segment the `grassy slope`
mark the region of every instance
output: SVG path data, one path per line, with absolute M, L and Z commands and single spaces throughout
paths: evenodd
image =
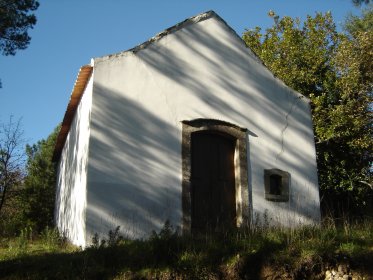
M 333 226 L 313 227 L 305 227 L 297 230 L 260 228 L 254 231 L 246 231 L 217 234 L 213 237 L 205 235 L 192 238 L 176 236 L 168 225 L 158 234 L 154 234 L 148 241 L 125 241 L 113 231 L 104 244 L 97 244 L 83 251 L 68 245 L 60 240 L 55 231 L 46 231 L 33 241 L 28 231 L 23 231 L 20 237 L 2 240 L 0 245 L 0 279 L 168 279 L 259 279 L 269 275 L 274 276 L 281 274 L 289 279 L 318 278 L 323 279 L 323 272 L 328 266 L 335 267 L 342 262 L 350 265 L 353 272 L 365 275 L 366 279 L 373 279 L 373 223 L 367 223 L 363 225 L 346 225 L 337 229 Z

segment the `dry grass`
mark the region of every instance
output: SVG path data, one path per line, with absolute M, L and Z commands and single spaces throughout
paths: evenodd
M 308 278 L 313 279 L 322 277 L 325 269 L 346 260 L 353 270 L 365 275 L 373 275 L 373 223 L 347 224 L 337 227 L 331 222 L 320 227 L 303 227 L 298 229 L 270 228 L 265 227 L 248 230 L 221 233 L 212 235 L 186 236 L 177 236 L 169 225 L 146 241 L 134 241 L 122 239 L 114 230 L 104 243 L 97 241 L 95 245 L 83 251 L 78 248 L 69 245 L 52 230 L 46 230 L 41 236 L 33 237 L 25 229 L 18 238 L 2 240 L 0 246 L 0 279 L 261 279 L 281 275 L 290 279 Z

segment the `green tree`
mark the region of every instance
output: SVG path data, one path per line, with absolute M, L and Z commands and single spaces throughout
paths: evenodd
M 40 233 L 46 226 L 53 226 L 53 219 L 55 196 L 56 173 L 56 169 L 55 165 L 52 161 L 52 157 L 59 130 L 58 126 L 48 137 L 46 140 L 42 140 L 31 146 L 29 145 L 26 146 L 27 160 L 26 170 L 27 174 L 24 184 L 23 198 L 24 204 L 24 210 L 23 208 L 25 222 Z
M 373 6 L 369 6 L 371 7 L 363 10 L 362 11 L 362 15 L 361 17 L 350 14 L 346 19 L 346 21 L 344 25 L 344 29 L 347 33 L 348 35 L 353 36 L 358 32 L 371 32 L 373 24 L 373 14 L 372 10 Z
M 287 17 L 280 18 L 270 11 L 275 21 L 274 25 L 262 34 L 259 27 L 245 32 L 242 37 L 247 44 L 263 61 L 268 68 L 288 85 L 311 99 L 319 174 L 319 178 L 323 207 L 330 205 L 333 210 L 347 211 L 352 209 L 351 205 L 362 206 L 368 202 L 372 193 L 373 126 L 372 117 L 372 68 L 373 60 L 372 43 L 372 25 L 365 24 L 372 11 L 364 12 L 362 18 L 350 18 L 345 28 L 352 32 L 343 33 L 338 32 L 330 13 L 323 14 L 317 13 L 314 17 L 308 16 L 303 25 L 300 20 Z M 365 28 L 358 28 L 359 23 Z
M 36 23 L 36 16 L 32 12 L 36 10 L 39 5 L 38 1 L 32 0 L 0 0 L 0 49 L 3 55 L 15 55 L 16 51 L 24 49 L 29 45 L 31 38 L 28 33 L 28 29 L 32 28 Z
M 30 42 L 31 38 L 28 33 L 28 30 L 33 28 L 37 21 L 36 16 L 32 12 L 36 10 L 39 6 L 38 0 L 0 0 L 0 51 L 4 56 L 15 55 L 17 50 L 22 50 L 27 48 Z M 0 89 L 2 87 L 0 79 Z

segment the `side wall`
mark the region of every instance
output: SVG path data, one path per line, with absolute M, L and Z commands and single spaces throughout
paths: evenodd
M 85 247 L 85 219 L 86 197 L 86 187 L 88 151 L 90 128 L 90 117 L 92 102 L 92 76 L 88 83 L 77 110 L 64 146 L 61 155 L 58 167 L 57 182 L 56 198 L 55 221 L 60 233 L 64 234 L 74 244 L 80 246 Z
M 222 120 L 247 129 L 247 147 L 249 196 L 242 198 L 249 202 L 252 218 L 270 217 L 270 223 L 289 225 L 319 221 L 319 197 L 314 143 L 309 104 L 306 98 L 287 87 L 263 66 L 259 60 L 250 53 L 240 38 L 221 21 L 213 17 L 181 29 L 147 45 L 121 54 L 95 59 L 89 169 L 87 207 L 87 237 L 96 233 L 106 236 L 108 231 L 120 225 L 124 236 L 140 238 L 147 236 L 153 230 L 159 230 L 167 219 L 176 227 L 182 226 L 182 171 L 181 154 L 182 122 L 201 118 Z M 281 169 L 291 174 L 290 198 L 288 202 L 276 202 L 265 200 L 264 169 Z

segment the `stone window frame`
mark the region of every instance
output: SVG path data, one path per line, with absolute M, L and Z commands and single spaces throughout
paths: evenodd
M 249 224 L 249 193 L 248 170 L 247 141 L 247 129 L 221 120 L 209 119 L 195 119 L 188 121 L 186 120 L 182 121 L 182 212 L 183 216 L 182 227 L 184 233 L 191 233 L 191 212 L 192 208 L 191 203 L 191 142 L 192 134 L 196 132 L 204 131 L 219 132 L 233 137 L 236 141 L 234 158 L 235 172 L 235 184 L 236 206 L 236 225 L 238 228 Z
M 289 201 L 289 197 L 290 181 L 291 178 L 290 173 L 279 169 L 274 168 L 272 169 L 265 169 L 264 172 L 264 179 L 265 195 L 265 199 L 270 201 L 279 202 L 285 202 Z M 276 175 L 281 177 L 281 183 L 280 194 L 274 194 L 270 192 L 270 178 L 272 175 Z

